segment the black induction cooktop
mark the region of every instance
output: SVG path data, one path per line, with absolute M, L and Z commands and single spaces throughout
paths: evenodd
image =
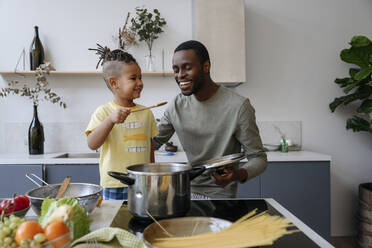
M 228 220 L 233 222 L 246 214 L 250 211 L 257 208 L 259 212 L 267 210 L 270 214 L 277 215 L 281 215 L 277 210 L 264 200 L 238 199 L 230 199 L 228 200 L 192 200 L 190 209 L 186 216 L 201 216 L 214 217 Z M 126 201 L 125 201 L 115 217 L 111 226 L 115 227 L 119 227 L 129 231 L 142 238 L 142 233 L 146 227 L 152 223 L 152 221 L 147 219 L 141 219 L 133 216 L 128 210 Z M 320 247 L 302 232 L 298 232 L 293 234 L 284 236 L 276 241 L 273 245 L 264 247 L 289 248 L 307 248 Z

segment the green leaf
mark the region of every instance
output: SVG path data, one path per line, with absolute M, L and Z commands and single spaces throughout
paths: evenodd
M 361 105 L 357 110 L 358 113 L 363 113 L 367 114 L 372 113 L 372 99 L 367 99 L 363 101 Z
M 137 16 L 131 20 L 132 26 L 129 28 L 133 31 L 138 35 L 139 39 L 139 41 L 144 41 L 148 44 L 152 44 L 153 40 L 154 40 L 158 38 L 157 34 L 161 33 L 164 31 L 160 28 L 165 25 L 165 21 L 164 18 L 161 18 L 158 9 L 154 9 L 152 13 L 145 8 L 141 9 L 137 6 L 136 11 Z M 148 46 L 151 47 L 151 45 Z
M 344 97 L 339 97 L 334 99 L 329 105 L 330 110 L 333 112 L 334 112 L 336 108 L 344 102 L 346 98 L 346 96 L 342 96 Z
M 367 98 L 372 94 L 372 90 L 371 87 L 363 85 L 364 86 L 360 86 L 355 93 L 340 97 L 336 98 L 329 104 L 329 108 L 330 108 L 333 113 L 337 107 L 341 104 L 347 105 L 348 104 L 356 100 L 362 100 Z
M 355 132 L 360 131 L 364 131 L 371 132 L 372 130 L 370 126 L 370 122 L 366 120 L 363 118 L 357 116 L 353 116 L 353 118 L 348 119 L 347 122 L 346 129 L 351 129 Z
M 364 79 L 369 76 L 372 72 L 372 67 L 365 67 L 363 68 L 359 71 L 359 72 L 354 75 L 354 79 L 359 81 L 360 80 Z
M 350 84 L 349 84 L 344 88 L 343 92 L 346 94 L 347 94 L 356 87 L 358 86 L 358 82 L 354 82 Z
M 360 47 L 362 48 L 357 47 L 353 47 L 349 49 L 343 49 L 341 52 L 340 56 L 343 61 L 349 63 L 355 64 L 361 67 L 361 68 L 368 67 L 369 63 L 369 58 L 370 54 L 369 54 L 364 51 L 363 51 L 365 47 Z
M 361 70 L 357 68 L 350 68 L 349 70 L 349 74 L 353 79 L 355 75 L 355 74 L 359 72 Z
M 351 45 L 354 47 L 362 47 L 370 45 L 372 43 L 367 37 L 363 36 L 354 36 L 351 41 L 350 44 Z

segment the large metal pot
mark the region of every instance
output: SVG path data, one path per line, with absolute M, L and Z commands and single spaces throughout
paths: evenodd
M 103 189 L 100 185 L 85 183 L 70 183 L 65 193 L 64 192 L 64 197 L 72 198 L 76 198 L 79 204 L 89 213 L 90 213 L 94 210 L 101 195 Z M 31 190 L 26 193 L 30 200 L 32 208 L 37 215 L 40 215 L 41 211 L 41 206 L 44 199 L 48 197 L 51 198 L 55 198 L 61 184 L 48 184 L 33 174 L 27 174 L 26 177 L 27 177 L 36 184 L 40 186 Z M 40 185 L 30 177 L 30 175 L 34 176 L 47 185 L 43 186 Z
M 202 174 L 205 170 L 205 166 L 200 166 L 192 167 L 186 164 L 170 163 L 149 163 L 130 166 L 126 169 L 127 173 L 113 172 L 108 172 L 109 175 L 119 180 L 123 183 L 128 185 L 128 210 L 135 216 L 143 218 L 149 218 L 148 212 L 155 218 L 164 218 L 184 215 L 189 210 L 191 197 L 190 188 L 190 180 Z

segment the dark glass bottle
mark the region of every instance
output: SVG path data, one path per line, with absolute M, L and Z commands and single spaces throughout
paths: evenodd
M 35 34 L 32 42 L 30 48 L 30 69 L 32 70 L 36 70 L 36 69 L 39 65 L 44 63 L 44 50 L 41 42 L 39 38 L 38 30 L 38 26 L 35 26 Z
M 34 105 L 34 110 L 33 119 L 30 125 L 28 134 L 29 152 L 30 155 L 35 154 L 43 154 L 44 152 L 44 136 L 43 127 L 38 118 L 37 107 L 37 105 Z

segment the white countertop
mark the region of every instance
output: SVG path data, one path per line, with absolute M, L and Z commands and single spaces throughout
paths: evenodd
M 22 153 L 11 153 L 7 154 L 0 154 L 0 164 L 66 164 L 99 164 L 99 158 L 56 158 L 56 157 L 66 153 L 53 153 L 41 155 L 30 155 Z M 331 156 L 324 154 L 308 151 L 293 151 L 288 153 L 274 152 L 267 152 L 268 160 L 270 162 L 311 161 L 331 161 Z M 155 160 L 157 162 L 170 162 L 187 163 L 187 160 L 185 152 L 178 152 L 171 156 L 160 155 L 156 151 Z

